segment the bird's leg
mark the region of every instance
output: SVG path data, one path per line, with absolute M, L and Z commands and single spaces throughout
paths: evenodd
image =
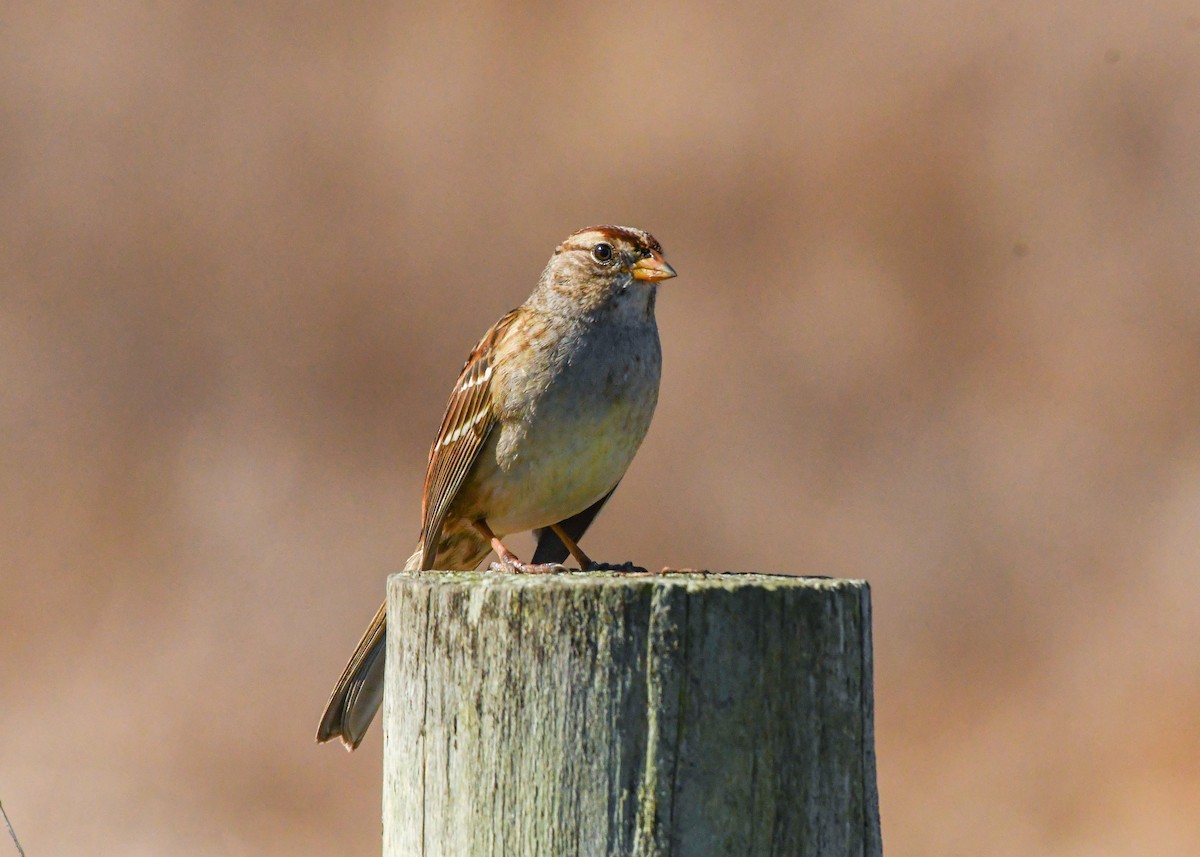
M 578 545 L 565 531 L 559 524 L 553 524 L 550 528 L 559 538 L 572 556 L 579 564 L 580 570 L 586 570 L 593 565 L 593 561 L 584 553 Z
M 480 535 L 487 539 L 500 559 L 500 563 L 492 563 L 488 570 L 515 573 L 533 573 L 538 574 L 565 572 L 564 566 L 556 563 L 536 564 L 538 565 L 524 563 L 503 544 L 498 536 L 494 534 L 483 518 L 473 522 L 473 526 Z
M 491 530 L 485 520 L 481 519 L 472 523 L 474 527 L 484 538 L 488 540 L 492 547 L 499 557 L 502 563 L 515 567 L 522 564 L 518 558 L 513 554 L 507 548 L 495 534 Z
M 598 563 L 592 560 L 580 549 L 578 545 L 564 530 L 559 524 L 553 524 L 550 528 L 559 538 L 570 553 L 580 565 L 581 570 L 588 571 L 614 571 L 620 573 L 638 576 L 649 575 L 647 570 L 630 562 L 620 564 L 604 563 Z

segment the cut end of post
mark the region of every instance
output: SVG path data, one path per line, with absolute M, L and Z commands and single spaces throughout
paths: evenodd
M 667 567 L 655 572 L 630 572 L 611 570 L 589 570 L 567 569 L 560 573 L 532 574 L 485 570 L 469 571 L 446 571 L 400 572 L 390 575 L 390 579 L 453 584 L 488 584 L 525 586 L 535 588 L 555 583 L 566 586 L 611 585 L 625 586 L 649 583 L 730 590 L 745 587 L 772 589 L 781 588 L 841 590 L 845 589 L 870 590 L 866 580 L 836 578 L 825 576 L 763 572 L 719 571 Z

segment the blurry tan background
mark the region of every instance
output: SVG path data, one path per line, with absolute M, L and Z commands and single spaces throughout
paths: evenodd
M 885 844 L 890 855 L 1200 854 L 1200 7 L 1193 2 L 1012 4 L 817 2 L 761 4 L 456 5 L 235 3 L 5 4 L 0 24 L 0 792 L 30 855 L 281 855 L 379 852 L 379 729 L 354 756 L 311 740 L 331 683 L 416 535 L 424 458 L 460 361 L 495 317 L 524 299 L 556 241 L 590 222 L 623 222 L 653 230 L 680 274 L 659 296 L 665 370 L 658 417 L 633 469 L 585 545 L 595 556 L 663 564 L 869 577 L 874 587 L 879 768 Z

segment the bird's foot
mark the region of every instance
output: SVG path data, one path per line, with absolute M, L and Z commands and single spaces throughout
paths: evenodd
M 631 576 L 652 576 L 656 574 L 629 561 L 620 564 L 606 563 L 601 563 L 592 561 L 582 570 L 587 571 L 611 571 L 622 575 Z
M 557 574 L 566 572 L 568 568 L 558 563 L 547 563 L 537 564 L 525 563 L 512 556 L 511 558 L 503 558 L 499 561 L 490 564 L 489 571 L 496 573 L 523 574 Z
M 496 536 L 484 519 L 474 521 L 474 527 L 483 537 L 488 539 L 500 560 L 489 565 L 489 572 L 532 574 L 555 574 L 565 572 L 566 568 L 559 563 L 528 564 L 523 562 L 504 545 L 500 538 Z

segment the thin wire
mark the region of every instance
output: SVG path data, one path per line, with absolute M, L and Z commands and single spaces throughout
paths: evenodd
M 3 807 L 2 802 L 0 802 L 0 815 L 2 815 L 9 834 L 13 841 L 16 847 L 20 857 L 25 857 L 25 853 L 20 843 L 8 817 Z

